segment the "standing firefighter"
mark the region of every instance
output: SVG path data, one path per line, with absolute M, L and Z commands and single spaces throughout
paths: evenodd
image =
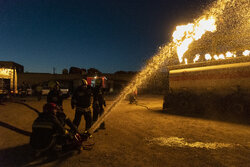
M 84 115 L 85 123 L 85 129 L 86 131 L 90 128 L 92 124 L 91 111 L 90 107 L 91 105 L 91 90 L 88 86 L 88 84 L 86 80 L 84 79 L 82 79 L 82 84 L 77 88 L 73 94 L 71 102 L 72 109 L 74 109 L 76 106 L 75 117 L 73 123 L 78 127 L 80 123 L 82 115 Z
M 55 83 L 50 85 L 52 85 L 51 88 L 51 89 L 47 97 L 47 102 L 50 103 L 54 103 L 58 106 L 62 108 L 63 100 L 63 98 L 62 93 L 60 89 L 60 85 L 58 81 L 55 81 L 57 82 L 53 82 Z
M 97 121 L 98 117 L 102 115 L 104 111 L 104 107 L 102 106 L 106 106 L 106 103 L 104 97 L 104 92 L 102 88 L 102 79 L 96 79 L 95 83 L 95 87 L 93 89 L 93 121 Z M 100 126 L 101 129 L 105 129 L 105 124 L 103 121 L 102 124 Z
M 43 88 L 41 84 L 38 84 L 35 89 L 38 101 L 40 101 L 42 96 L 42 90 Z

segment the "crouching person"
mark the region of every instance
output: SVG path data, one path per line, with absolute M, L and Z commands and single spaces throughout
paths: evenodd
M 72 125 L 70 134 L 69 131 L 64 128 L 64 124 L 62 121 L 62 119 L 58 118 L 58 112 L 61 112 L 60 111 L 56 105 L 56 104 L 52 103 L 48 103 L 43 106 L 43 111 L 34 122 L 32 126 L 32 133 L 30 137 L 30 144 L 32 147 L 36 152 L 36 156 L 38 156 L 45 153 L 45 155 L 49 155 L 51 153 L 55 153 L 55 152 L 63 149 L 63 147 L 74 144 L 74 145 L 81 144 L 81 137 L 78 133 L 77 130 L 69 120 L 65 122 L 70 122 Z M 79 143 L 76 142 L 79 141 Z

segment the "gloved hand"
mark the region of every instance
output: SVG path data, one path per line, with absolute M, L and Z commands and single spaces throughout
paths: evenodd
M 83 139 L 82 138 L 80 134 L 78 133 L 77 132 L 74 136 L 74 137 L 76 144 L 80 145 L 81 147 Z
M 81 137 L 83 141 L 85 141 L 89 138 L 93 136 L 87 131 L 85 131 L 82 135 L 81 133 Z
M 63 112 L 63 107 L 62 106 L 58 106 L 58 110 L 62 112 Z

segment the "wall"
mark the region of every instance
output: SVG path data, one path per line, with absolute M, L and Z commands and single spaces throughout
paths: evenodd
M 58 74 L 40 73 L 19 73 L 18 76 L 18 86 L 19 86 L 24 82 L 25 82 L 31 86 L 37 84 L 51 80 L 73 80 L 82 79 L 83 77 L 82 75 L 78 74 L 73 74 L 69 75 L 63 74 Z
M 59 74 L 39 73 L 19 73 L 17 79 L 18 77 L 18 86 L 19 86 L 24 82 L 30 85 L 31 86 L 48 81 L 53 80 L 65 80 L 63 81 L 69 80 L 67 81 L 79 80 L 83 78 L 85 76 L 78 74 Z M 167 74 L 163 73 L 159 73 L 147 79 L 143 85 L 139 88 L 138 89 L 138 93 L 151 93 L 162 94 L 164 89 L 166 89 L 166 83 L 167 83 L 166 79 Z M 113 88 L 114 93 L 118 93 L 132 80 L 135 75 L 136 74 L 103 74 L 107 79 L 107 88 Z

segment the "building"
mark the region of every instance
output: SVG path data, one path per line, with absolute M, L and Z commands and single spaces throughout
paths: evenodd
M 21 65 L 17 63 L 10 61 L 0 61 L 0 68 L 17 69 L 16 70 L 16 72 L 19 73 L 24 73 L 24 66 Z
M 0 95 L 13 94 L 14 94 L 18 93 L 17 86 L 17 72 L 19 73 L 23 73 L 24 69 L 25 68 L 21 65 L 14 62 L 0 61 Z

